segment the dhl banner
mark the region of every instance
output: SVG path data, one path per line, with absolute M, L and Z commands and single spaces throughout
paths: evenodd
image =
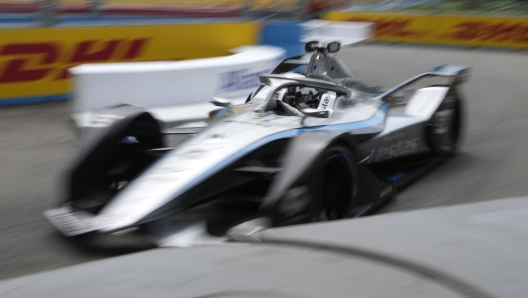
M 224 7 L 238 8 L 247 7 L 254 9 L 279 8 L 286 9 L 286 8 L 291 9 L 299 6 L 299 0 L 106 0 L 103 5 L 116 6 L 155 6 L 178 7 Z M 66 0 L 61 3 L 75 2 L 86 3 L 86 0 Z
M 323 19 L 338 21 L 359 21 L 375 23 L 375 39 L 380 41 L 411 42 L 456 45 L 479 46 L 510 47 L 523 49 L 528 47 L 528 18 L 516 17 L 459 16 L 439 15 L 422 15 L 392 14 L 357 12 L 331 12 L 324 15 Z
M 86 63 L 121 62 L 167 60 L 178 60 L 220 56 L 229 54 L 229 50 L 239 46 L 255 44 L 258 25 L 253 23 L 212 23 L 208 24 L 157 25 L 147 26 L 76 28 L 4 29 L 0 29 L 0 105 L 17 100 L 24 102 L 24 98 L 38 102 L 40 98 L 59 98 L 63 95 L 72 92 L 67 69 L 73 66 Z
M 106 0 L 103 5 L 113 5 L 136 6 L 158 6 L 183 7 L 187 6 L 198 7 L 239 7 L 243 6 L 248 1 L 244 0 Z M 85 0 L 77 0 L 80 1 L 87 1 Z

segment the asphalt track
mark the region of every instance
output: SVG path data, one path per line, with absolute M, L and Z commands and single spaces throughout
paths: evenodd
M 526 53 L 476 50 L 469 51 L 451 48 L 408 46 L 367 45 L 343 50 L 340 55 L 359 79 L 374 85 L 380 85 L 388 88 L 414 75 L 428 70 L 434 66 L 446 63 L 468 65 L 473 67 L 472 79 L 463 87 L 467 101 L 466 112 L 468 120 L 463 149 L 461 153 L 400 193 L 396 199 L 379 210 L 378 214 L 383 213 L 489 200 L 528 195 L 528 161 L 527 155 L 528 135 L 528 61 Z M 42 211 L 54 206 L 61 195 L 62 172 L 73 149 L 73 132 L 69 118 L 72 102 L 63 102 L 19 107 L 0 108 L 0 280 L 13 277 L 43 271 L 149 248 L 145 243 L 133 244 L 126 238 L 118 245 L 107 243 L 119 248 L 108 250 L 85 249 L 71 244 L 60 237 L 41 215 Z M 99 242 L 99 247 L 108 244 Z

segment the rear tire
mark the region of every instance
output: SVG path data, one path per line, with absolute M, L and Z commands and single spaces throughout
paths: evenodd
M 456 154 L 460 146 L 460 140 L 462 128 L 462 104 L 458 93 L 454 90 L 453 94 L 444 101 L 433 115 L 428 125 L 428 137 L 431 149 L 435 155 L 442 158 L 452 156 Z

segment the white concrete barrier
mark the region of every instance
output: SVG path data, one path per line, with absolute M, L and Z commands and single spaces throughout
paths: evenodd
M 231 56 L 181 61 L 116 63 L 110 64 L 89 64 L 77 66 L 70 69 L 74 79 L 75 96 L 74 113 L 79 113 L 125 103 L 149 107 L 190 105 L 207 102 L 211 97 L 216 96 L 228 98 L 238 98 L 247 96 L 259 86 L 258 75 L 269 73 L 284 57 L 285 51 L 281 48 L 269 46 L 246 46 L 232 50 L 235 54 Z
M 374 23 L 358 22 L 337 22 L 318 20 L 311 20 L 300 24 L 301 28 L 301 42 L 318 41 L 322 43 L 328 43 L 334 41 L 339 41 L 343 45 L 349 45 L 358 43 L 369 39 L 372 37 L 374 30 Z

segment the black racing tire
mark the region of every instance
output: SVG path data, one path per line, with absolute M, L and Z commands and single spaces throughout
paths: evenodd
M 141 120 L 133 123 L 130 127 L 125 134 L 125 136 L 134 136 L 137 140 L 142 149 L 151 149 L 158 148 L 162 145 L 161 134 L 157 124 L 151 121 Z
M 444 101 L 433 115 L 427 125 L 427 135 L 432 152 L 437 156 L 443 158 L 453 156 L 459 151 L 460 147 L 461 136 L 463 128 L 463 111 L 462 102 L 459 93 L 454 90 L 452 94 Z
M 128 175 L 128 180 L 137 175 L 146 166 L 151 163 L 151 158 L 143 154 L 149 150 L 163 147 L 163 142 L 161 134 L 157 124 L 151 121 L 140 120 L 133 123 L 132 124 L 123 135 L 120 142 L 127 140 L 133 143 L 131 144 L 125 144 L 121 143 L 117 145 L 117 151 L 114 160 L 114 164 L 110 165 L 114 167 L 124 160 L 133 160 L 137 164 Z M 108 181 L 108 183 L 116 183 L 119 181 Z
M 68 199 L 72 206 L 79 209 L 94 213 L 98 213 L 111 199 L 119 189 L 127 183 L 149 164 L 155 159 L 147 154 L 148 150 L 164 147 L 161 133 L 156 123 L 151 121 L 141 119 L 130 124 L 130 126 L 119 135 L 112 137 L 112 144 L 104 147 L 107 150 L 99 150 L 97 158 L 93 159 L 91 163 L 87 165 L 89 174 L 85 174 L 84 180 L 91 180 L 89 184 L 82 184 L 76 187 L 73 193 L 73 188 L 70 183 L 70 195 Z M 94 168 L 94 164 L 99 166 Z
M 308 187 L 309 187 L 312 200 L 311 213 L 311 221 L 316 222 L 347 218 L 353 206 L 358 188 L 358 173 L 355 159 L 350 150 L 342 146 L 334 145 L 326 148 L 313 171 L 313 176 Z

